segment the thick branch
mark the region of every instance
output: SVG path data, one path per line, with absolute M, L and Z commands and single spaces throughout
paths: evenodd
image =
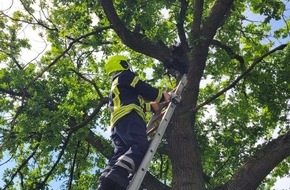
M 86 138 L 86 141 L 102 154 L 104 157 L 109 158 L 113 155 L 113 148 L 111 144 L 112 143 L 106 142 L 108 141 L 104 138 L 100 136 L 95 135 L 90 129 L 89 132 Z
M 200 37 L 201 21 L 202 17 L 203 9 L 204 0 L 195 0 L 194 3 L 194 8 L 193 6 L 194 14 L 193 12 L 194 16 L 194 17 L 192 25 L 192 31 L 193 39 L 198 39 Z
M 153 176 L 148 172 L 147 172 L 143 181 L 142 186 L 143 188 L 153 190 L 171 190 L 171 188 L 163 184 L 159 181 Z
M 194 112 L 203 107 L 211 102 L 216 99 L 230 89 L 234 87 L 238 82 L 244 78 L 253 70 L 255 66 L 259 63 L 266 57 L 270 55 L 279 50 L 283 50 L 287 45 L 288 44 L 283 44 L 266 53 L 260 57 L 255 60 L 250 66 L 247 70 L 238 77 L 237 77 L 235 81 L 234 81 L 228 86 L 220 91 L 216 94 L 211 97 L 202 103 L 203 104 L 198 105 L 194 108 L 193 109 Z
M 176 24 L 178 31 L 179 38 L 180 38 L 181 45 L 186 51 L 188 48 L 188 46 L 186 37 L 186 33 L 184 29 L 184 23 L 186 15 L 186 13 L 188 6 L 188 1 L 186 0 L 180 0 L 181 6 L 179 15 L 179 19 L 177 20 L 177 24 Z
M 207 18 L 204 24 L 204 28 L 203 28 L 202 32 L 204 36 L 203 37 L 207 40 L 207 44 L 205 45 L 209 45 L 209 44 L 213 38 L 216 33 L 217 29 L 222 25 L 227 17 L 227 15 L 231 9 L 233 4 L 233 1 L 235 0 L 217 0 L 213 7 L 211 12 L 209 16 Z
M 229 190 L 235 189 L 236 190 L 254 190 L 258 187 L 261 182 L 277 165 L 290 155 L 290 131 L 285 136 L 281 136 L 273 140 L 267 144 L 261 149 L 249 160 L 239 169 L 233 179 L 226 184 L 222 189 Z
M 165 63 L 170 56 L 171 52 L 170 48 L 169 48 L 163 43 L 161 41 L 155 42 L 150 41 L 147 37 L 138 33 L 134 33 L 127 29 L 122 22 L 118 16 L 114 7 L 113 4 L 112 0 L 100 0 L 102 6 L 106 15 L 114 30 L 120 38 L 125 45 L 134 50 L 141 53 L 157 59 L 158 60 Z
M 201 18 L 202 14 L 202 10 L 195 10 L 194 15 L 194 19 L 192 29 L 192 33 L 194 41 L 194 48 L 191 55 L 190 60 L 191 58 L 191 63 L 188 70 L 188 81 L 192 81 L 187 84 L 187 90 L 184 92 L 183 101 L 188 103 L 186 105 L 193 105 L 195 108 L 199 92 L 199 86 L 202 75 L 203 75 L 206 64 L 206 57 L 207 59 L 210 44 L 214 37 L 221 23 L 223 23 L 225 18 L 227 14 L 231 9 L 234 0 L 217 0 L 214 5 L 209 15 L 206 19 L 204 23 L 200 23 L 202 22 Z M 203 0 L 194 0 L 196 9 L 202 9 L 204 2 Z M 204 27 L 200 30 L 201 25 Z

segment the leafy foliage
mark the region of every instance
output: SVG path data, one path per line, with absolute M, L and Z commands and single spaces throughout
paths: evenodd
M 163 65 L 149 56 L 131 49 L 120 39 L 106 15 L 99 1 L 56 0 L 49 2 L 23 0 L 12 2 L 11 7 L 1 11 L 0 24 L 0 150 L 1 168 L 6 167 L 2 175 L 2 185 L 4 189 L 53 189 L 56 182 L 62 184 L 60 189 L 95 189 L 98 184 L 98 177 L 112 151 L 108 137 L 109 112 L 106 108 L 107 98 L 110 88 L 110 78 L 104 73 L 103 66 L 108 56 L 118 53 L 128 55 L 133 69 L 138 73 L 141 78 L 162 89 L 173 89 L 177 80 L 171 75 L 166 75 Z M 210 106 L 200 109 L 194 121 L 203 165 L 204 175 L 208 177 L 207 188 L 211 189 L 224 184 L 233 177 L 240 167 L 267 143 L 279 136 L 289 133 L 290 65 L 290 50 L 289 46 L 265 58 L 247 75 L 239 83 L 212 102 Z M 254 61 L 281 43 L 289 43 L 289 1 L 271 0 L 273 1 L 248 0 L 236 2 L 222 21 L 209 50 L 198 99 L 200 104 L 229 85 L 249 68 Z M 192 38 L 192 26 L 195 8 L 193 2 L 187 1 L 162 0 L 158 1 L 132 0 L 121 1 L 117 0 L 112 2 L 123 25 L 134 34 L 142 35 L 143 39 L 149 39 L 154 44 L 161 43 L 171 48 L 178 47 L 181 42 L 180 35 L 182 24 L 189 51 L 195 51 L 195 44 L 204 40 Z M 160 151 L 154 159 L 150 170 L 151 174 L 169 187 L 173 181 L 170 154 Z M 260 186 L 261 189 L 272 187 L 277 176 L 282 177 L 289 174 L 289 157 L 278 165 Z M 205 0 L 201 22 L 204 23 L 211 13 L 216 1 Z M 36 37 L 43 42 L 45 48 L 36 51 L 35 43 L 31 37 Z M 20 10 L 12 10 L 13 4 L 19 3 Z M 166 138 L 162 148 L 167 149 Z M 271 25 L 275 21 L 279 22 L 278 26 Z

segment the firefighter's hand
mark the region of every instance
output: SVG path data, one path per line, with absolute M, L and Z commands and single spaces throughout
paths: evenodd
M 161 112 L 163 108 L 167 106 L 168 104 L 168 102 L 163 102 L 159 103 L 155 102 L 151 102 L 151 105 L 154 111 L 152 112 L 156 113 Z
M 164 91 L 163 94 L 164 99 L 166 103 L 170 102 L 170 94 L 169 96 L 168 92 Z
M 151 106 L 153 107 L 155 113 L 160 111 L 162 108 L 159 103 L 155 102 L 151 102 Z
M 155 113 L 156 112 L 161 111 L 170 101 L 170 96 L 165 90 L 163 93 L 164 101 L 162 102 L 156 103 L 158 102 L 151 102 L 151 106 L 153 107 Z

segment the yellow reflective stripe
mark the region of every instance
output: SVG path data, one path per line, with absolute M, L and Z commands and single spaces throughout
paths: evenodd
M 141 107 L 138 106 L 134 104 L 128 104 L 130 105 L 126 105 L 119 108 L 115 110 L 111 113 L 111 122 L 110 124 L 112 128 L 114 124 L 121 118 L 129 113 L 134 110 L 135 111 L 144 119 L 145 115 Z
M 116 85 L 117 87 L 118 82 L 118 78 L 117 78 L 113 80 L 111 88 L 112 87 L 113 89 Z
M 161 99 L 163 94 L 163 91 L 159 90 L 157 98 L 156 97 L 155 102 L 158 102 L 156 103 L 160 102 Z
M 151 111 L 151 104 L 149 103 L 145 103 L 145 109 L 147 112 Z
M 120 99 L 119 95 L 120 93 L 118 87 L 117 89 L 118 82 L 118 78 L 117 78 L 113 81 L 112 85 L 111 90 L 114 95 L 113 102 L 113 106 L 114 108 L 112 109 L 115 109 L 119 107 L 120 107 Z
M 130 85 L 133 87 L 135 87 L 139 80 L 139 77 L 135 76 Z
M 144 99 L 140 96 L 138 96 L 138 100 L 140 104 L 140 105 L 142 108 L 145 103 Z
M 119 91 L 116 87 L 115 93 L 114 91 L 115 97 L 113 99 L 113 103 L 114 107 L 113 105 L 114 108 L 112 109 L 115 109 L 119 107 L 120 107 L 120 102 L 119 93 L 118 95 Z
M 150 103 L 146 103 L 142 97 L 140 96 L 139 95 L 138 99 L 140 103 L 140 107 L 142 107 L 144 111 L 148 112 L 152 111 L 151 108 L 151 104 Z

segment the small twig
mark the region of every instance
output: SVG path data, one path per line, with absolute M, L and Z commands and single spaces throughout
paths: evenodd
M 254 61 L 246 71 L 241 74 L 241 75 L 237 77 L 235 81 L 234 81 L 229 85 L 211 97 L 209 98 L 201 104 L 196 106 L 197 107 L 192 108 L 191 111 L 195 112 L 199 110 L 201 108 L 210 103 L 214 100 L 216 99 L 230 89 L 236 86 L 236 84 L 251 72 L 257 64 L 261 62 L 264 58 L 279 50 L 283 50 L 287 45 L 288 44 L 283 44 L 279 46 L 266 53 L 260 57 L 255 60 Z
M 36 56 L 29 61 L 28 61 L 26 65 L 24 65 L 24 68 L 28 67 L 26 66 L 28 65 L 34 61 L 37 60 L 38 57 L 42 54 L 43 54 L 46 49 L 47 49 L 48 45 L 45 41 L 45 40 L 41 35 L 41 38 L 43 41 L 45 45 L 45 47 L 39 52 L 38 53 Z
M 0 164 L 0 167 L 11 161 L 13 158 L 13 156 L 11 156 L 8 160 Z
M 6 190 L 12 182 L 16 176 L 29 161 L 32 157 L 36 154 L 37 150 L 39 144 L 37 144 L 37 145 L 30 156 L 24 160 L 14 173 L 11 177 L 10 179 L 11 180 L 7 182 L 9 183 L 6 183 L 4 188 L 2 189 L 5 190 Z
M 99 103 L 92 113 L 81 123 L 78 124 L 70 128 L 69 131 L 72 133 L 76 132 L 76 131 L 85 126 L 90 122 L 91 122 L 94 117 L 98 114 L 103 105 L 107 103 L 108 102 L 108 98 L 105 98 L 101 99 Z
M 212 40 L 212 45 L 219 47 L 226 51 L 229 55 L 230 56 L 235 59 L 239 61 L 241 66 L 243 67 L 244 65 L 244 61 L 243 57 L 233 52 L 233 50 L 229 47 L 221 43 L 220 41 L 216 40 Z
M 103 99 L 104 98 L 97 85 L 94 81 L 87 78 L 80 73 L 74 69 L 71 70 L 79 76 L 79 77 L 93 85 L 100 98 Z
M 71 50 L 74 45 L 74 44 L 79 42 L 83 39 L 93 35 L 109 28 L 111 27 L 109 26 L 105 27 L 99 28 L 94 31 L 81 36 L 77 38 L 75 38 L 70 42 L 68 47 L 59 55 L 45 68 L 36 76 L 29 83 L 26 87 L 27 89 L 30 86 L 39 78 L 47 71 L 53 66 L 66 54 Z
M 230 160 L 231 157 L 228 157 L 226 161 L 222 164 L 214 174 L 213 177 L 216 177 L 220 171 L 221 171 Z
M 72 134 L 73 133 L 69 132 L 62 146 L 60 153 L 58 155 L 56 162 L 55 162 L 50 170 L 45 176 L 44 180 L 39 184 L 38 184 L 40 189 L 43 189 L 48 180 L 52 174 L 54 170 L 55 170 L 61 159 L 64 154 L 66 148 L 72 135 Z
M 80 139 L 77 144 L 77 145 L 74 156 L 71 168 L 69 180 L 68 186 L 68 190 L 71 190 L 72 189 L 72 185 L 74 173 L 76 163 L 78 151 L 80 146 L 80 141 L 81 143 Z

